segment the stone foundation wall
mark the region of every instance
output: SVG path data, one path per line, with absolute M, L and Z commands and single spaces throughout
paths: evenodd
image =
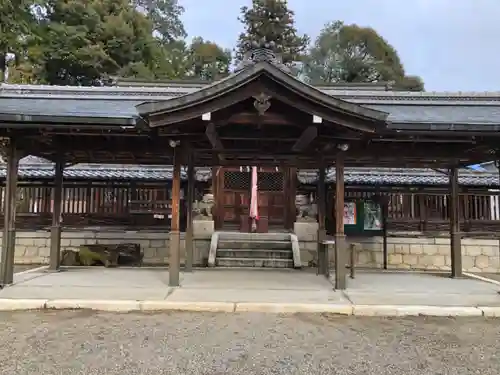
M 63 231 L 61 242 L 61 250 L 72 249 L 77 249 L 80 245 L 89 244 L 104 244 L 139 243 L 144 254 L 144 265 L 163 265 L 168 264 L 169 246 L 169 233 L 156 231 L 119 231 L 87 230 L 85 231 Z M 17 231 L 16 236 L 15 264 L 48 264 L 50 252 L 50 232 L 46 231 Z M 211 235 L 207 233 L 203 235 L 201 234 L 195 236 L 193 264 L 197 266 L 206 266 L 207 262 Z M 185 255 L 185 234 L 181 232 L 181 264 L 184 263 Z
M 404 237 L 392 236 L 387 238 L 388 268 L 394 269 L 449 270 L 451 265 L 450 244 L 450 239 L 443 237 L 430 238 L 426 237 Z M 500 257 L 499 240 L 495 239 L 463 238 L 462 243 L 462 263 L 464 272 L 500 272 Z M 357 265 L 367 267 L 383 267 L 383 237 L 361 238 L 348 238 L 348 243 L 359 243 L 357 254 Z
M 451 266 L 451 260 L 450 239 L 443 236 L 430 238 L 415 233 L 413 237 L 409 237 L 408 233 L 394 233 L 387 238 L 388 264 L 389 269 L 442 270 L 449 270 Z M 462 243 L 462 263 L 464 272 L 500 272 L 500 241 L 496 239 L 463 238 Z M 383 268 L 383 237 L 357 237 L 346 236 L 347 244 L 355 243 L 357 248 L 356 263 L 358 267 Z M 295 232 L 298 236 L 301 253 L 302 266 L 316 265 L 317 233 L 318 228 L 317 223 L 295 223 Z M 329 253 L 331 264 L 334 259 L 334 248 L 330 246 Z

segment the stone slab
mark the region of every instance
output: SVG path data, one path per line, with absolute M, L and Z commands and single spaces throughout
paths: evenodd
M 144 299 L 153 300 L 164 300 L 169 292 L 169 287 L 144 289 L 145 288 L 93 288 L 78 286 L 53 286 L 55 287 L 32 286 L 28 287 L 20 285 L 16 285 L 5 288 L 0 291 L 0 298 L 42 299 L 41 298 L 54 300 L 55 299 L 101 299 L 124 300 L 140 300 Z
M 332 291 L 302 290 L 271 290 L 249 289 L 232 289 L 228 288 L 222 289 L 215 289 L 205 288 L 201 289 L 195 288 L 186 288 L 182 287 L 174 290 L 167 298 L 168 301 L 187 302 L 231 302 L 235 303 L 242 302 L 261 303 L 259 302 L 278 303 L 314 303 L 318 304 L 339 303 L 348 302 L 341 293 Z
M 20 299 L 0 298 L 0 311 L 6 311 L 29 310 L 35 310 L 44 309 L 47 301 L 46 299 Z
M 77 299 L 47 300 L 25 299 L 0 299 L 0 311 L 13 311 L 55 309 L 87 309 L 97 311 L 124 313 L 138 311 L 148 312 L 169 311 L 217 312 L 224 313 L 256 312 L 271 313 L 326 313 L 338 315 L 371 316 L 383 317 L 406 316 L 466 317 L 500 317 L 500 308 L 492 307 L 482 307 L 458 306 L 454 307 L 442 306 L 367 305 L 333 304 L 273 303 L 266 302 L 252 303 L 206 302 L 139 301 L 129 300 L 85 300 Z
M 358 316 L 383 316 L 387 317 L 394 316 L 428 316 L 451 317 L 469 317 L 482 316 L 484 311 L 476 307 L 466 306 L 432 306 L 412 305 L 408 306 L 404 305 L 355 305 L 353 307 L 353 315 Z
M 64 300 L 50 300 L 46 302 L 45 307 L 48 309 L 85 309 L 110 312 L 125 312 L 140 311 L 140 305 L 139 301 L 127 300 L 108 300 L 68 299 Z
M 235 312 L 254 312 L 277 313 L 327 313 L 339 315 L 352 315 L 353 307 L 349 304 L 329 304 L 307 303 L 247 303 L 237 303 L 235 307 Z
M 500 306 L 492 307 L 493 306 L 484 307 L 480 306 L 479 309 L 484 313 L 482 314 L 486 317 L 489 317 L 500 318 Z
M 229 313 L 235 311 L 235 304 L 230 302 L 207 302 L 199 301 L 191 302 L 173 301 L 170 300 L 166 301 L 142 301 L 140 304 L 141 311 L 147 312 L 176 310 L 177 311 L 185 311 L 208 312 L 224 312 Z

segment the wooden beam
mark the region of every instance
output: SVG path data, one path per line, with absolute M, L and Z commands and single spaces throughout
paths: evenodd
M 292 151 L 297 152 L 299 152 L 304 150 L 310 145 L 313 140 L 317 138 L 318 134 L 318 130 L 316 126 L 308 126 L 303 132 L 299 138 L 296 142 L 292 147 Z

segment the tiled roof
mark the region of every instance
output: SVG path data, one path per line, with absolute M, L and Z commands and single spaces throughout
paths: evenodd
M 155 101 L 162 101 L 199 90 L 202 86 L 174 84 L 170 86 L 154 87 L 150 86 L 144 87 L 77 87 L 55 86 L 14 85 L 0 84 L 0 114 L 51 115 L 85 117 L 136 118 L 137 114 L 135 106 L 141 103 Z M 321 86 L 319 89 L 331 96 L 389 113 L 389 121 L 396 123 L 487 124 L 500 124 L 500 92 L 469 93 L 409 92 L 373 90 L 360 90 Z
M 141 103 L 145 100 L 125 100 L 119 97 L 112 99 L 93 99 L 47 98 L 43 99 L 39 98 L 4 98 L 0 96 L 0 114 L 19 114 L 31 116 L 40 115 L 48 116 L 75 117 L 117 118 L 128 118 L 133 119 L 137 117 L 137 112 L 134 106 Z
M 351 185 L 419 185 L 442 186 L 448 184 L 448 177 L 443 173 L 429 169 L 373 168 L 351 168 L 345 170 L 345 183 Z M 118 165 L 90 164 L 78 164 L 65 169 L 64 176 L 69 179 L 119 180 L 170 180 L 172 176 L 172 166 Z M 52 163 L 44 162 L 38 158 L 34 160 L 30 158 L 21 162 L 19 170 L 20 179 L 50 179 L 54 177 L 54 168 Z M 493 172 L 478 172 L 464 169 L 459 172 L 459 184 L 465 186 L 474 186 L 495 187 L 500 186 L 498 174 Z M 303 183 L 315 183 L 317 179 L 317 171 L 303 170 L 298 173 L 298 180 Z M 208 181 L 211 177 L 211 168 L 197 168 L 195 178 L 199 181 Z M 335 169 L 327 171 L 327 182 L 335 182 Z M 0 165 L 0 178 L 5 178 L 6 172 L 5 165 Z M 181 176 L 183 180 L 187 178 L 186 171 L 182 169 Z
M 394 123 L 407 123 L 411 122 L 422 123 L 428 123 L 473 124 L 500 124 L 500 102 L 496 105 L 469 105 L 465 104 L 457 105 L 429 105 L 375 104 L 364 105 L 364 106 L 386 112 L 390 114 L 388 120 Z

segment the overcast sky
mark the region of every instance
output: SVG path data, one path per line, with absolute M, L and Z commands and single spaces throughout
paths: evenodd
M 427 91 L 500 91 L 500 0 L 288 0 L 289 7 L 296 12 L 296 25 L 300 32 L 316 37 L 325 23 L 339 19 L 349 23 L 373 27 L 396 48 L 408 74 L 414 74 L 423 77 Z M 240 6 L 251 3 L 251 0 L 180 0 L 186 11 L 184 18 L 186 29 L 190 36 L 201 36 L 233 49 L 242 26 L 237 19 Z

